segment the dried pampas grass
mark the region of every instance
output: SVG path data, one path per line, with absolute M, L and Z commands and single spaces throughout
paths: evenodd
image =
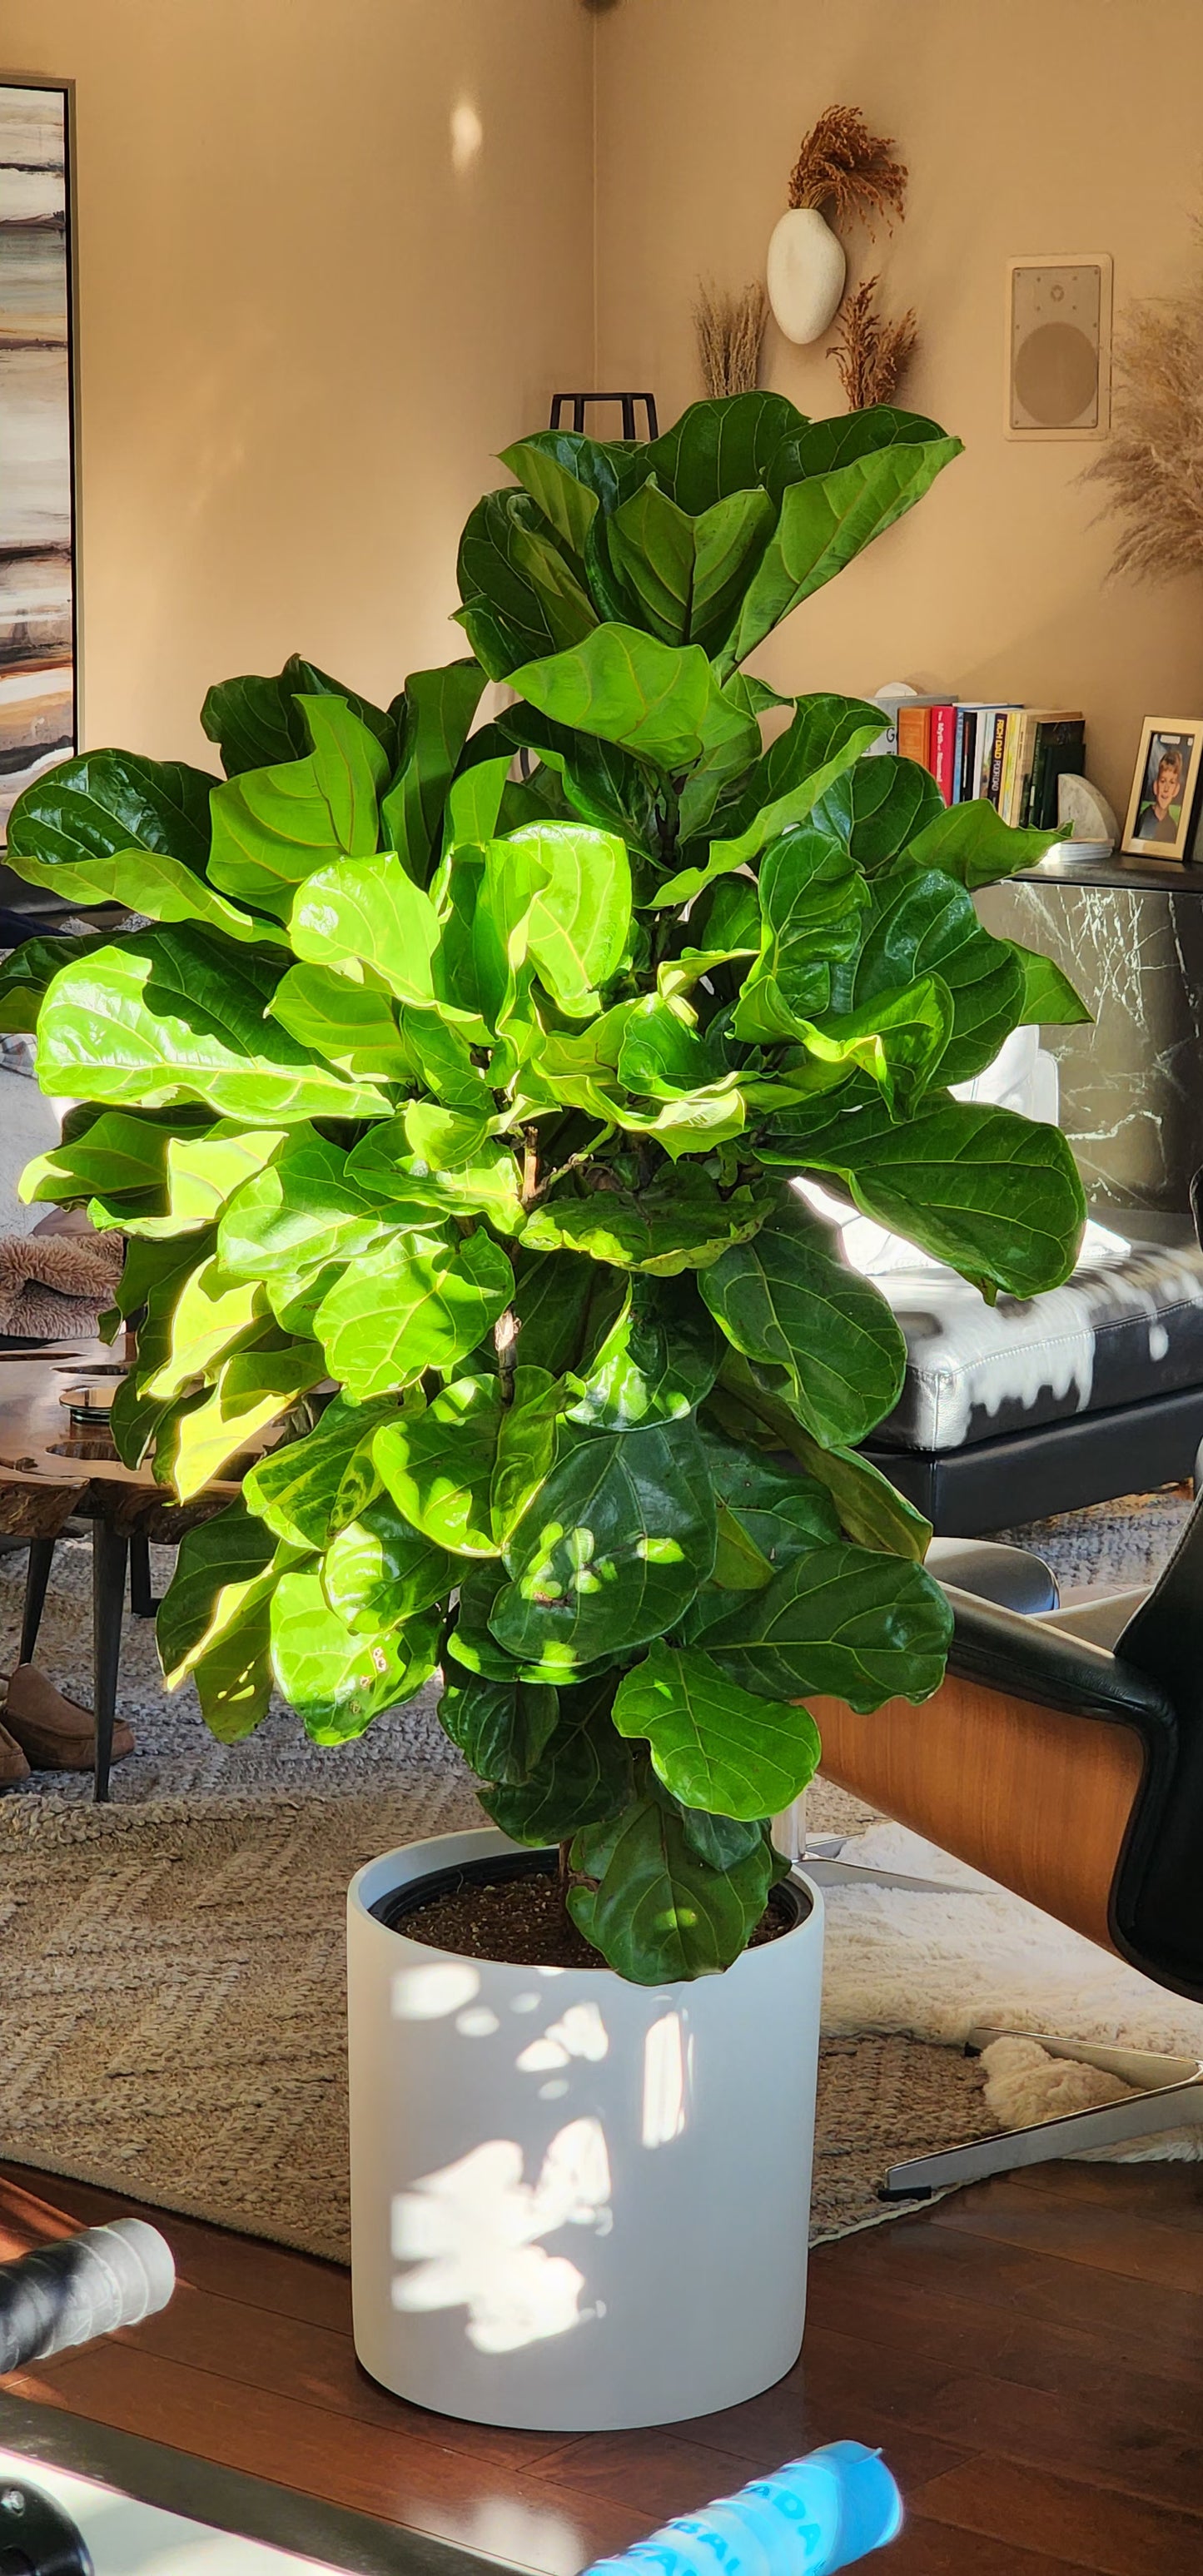
M 704 384 L 709 397 L 721 397 L 757 389 L 761 348 L 768 307 L 767 293 L 760 282 L 751 283 L 739 294 L 723 293 L 710 282 L 702 281 L 693 311 Z
M 832 206 L 837 222 L 859 213 L 871 233 L 875 216 L 890 225 L 893 216 L 903 217 L 908 168 L 895 158 L 892 138 L 873 136 L 860 109 L 836 105 L 826 109 L 801 144 L 790 182 L 788 202 L 792 209 Z
M 1113 561 L 1113 572 L 1157 581 L 1203 567 L 1203 270 L 1178 295 L 1155 299 L 1135 308 L 1116 340 L 1114 435 L 1081 479 L 1098 482 L 1107 492 L 1106 506 L 1122 523 Z M 1203 223 L 1195 223 L 1203 255 Z
M 889 321 L 873 307 L 878 280 L 876 276 L 862 283 L 845 302 L 841 313 L 838 336 L 826 354 L 834 358 L 849 407 L 855 411 L 891 401 L 918 342 L 917 314 L 911 309 L 895 321 Z

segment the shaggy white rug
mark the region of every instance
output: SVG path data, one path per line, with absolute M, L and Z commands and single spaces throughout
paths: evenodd
M 1203 2060 L 1203 2008 L 1169 1993 L 1115 1957 L 902 1827 L 882 1820 L 846 1847 L 845 1856 L 861 1864 L 948 1883 L 948 1895 L 867 1886 L 831 1888 L 825 1894 L 828 1927 L 822 2015 L 825 2035 L 877 2032 L 948 2044 L 961 2043 L 978 2024 Z M 1008 2089 L 1005 2064 L 998 2066 L 987 2099 L 1001 2126 L 1052 2116 L 1064 2107 L 1065 2071 L 1047 2059 L 1045 2073 L 1029 2058 L 1022 2090 Z M 1203 2131 L 1185 2129 L 1121 2151 L 1124 2157 L 1203 2157 Z

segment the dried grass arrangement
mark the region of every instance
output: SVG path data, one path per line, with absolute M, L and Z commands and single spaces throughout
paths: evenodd
M 736 294 L 722 292 L 710 281 L 700 281 L 693 316 L 706 395 L 717 398 L 757 390 L 761 349 L 769 302 L 764 285 L 756 280 Z
M 849 408 L 854 411 L 891 402 L 918 341 L 918 322 L 913 308 L 892 322 L 875 309 L 876 275 L 862 283 L 842 306 L 837 338 L 825 354 L 834 358 Z
M 1176 295 L 1152 299 L 1134 309 L 1115 340 L 1114 434 L 1081 479 L 1099 482 L 1108 494 L 1104 506 L 1122 521 L 1113 561 L 1113 572 L 1156 581 L 1203 567 L 1203 266 L 1193 281 Z M 1195 221 L 1199 252 L 1203 259 L 1203 221 Z
M 908 168 L 894 157 L 893 139 L 872 135 L 862 112 L 858 108 L 834 105 L 825 109 L 801 144 L 790 180 L 788 202 L 791 209 L 819 209 L 831 205 L 837 223 L 858 214 L 872 234 L 875 218 L 890 225 L 894 216 L 903 217 Z

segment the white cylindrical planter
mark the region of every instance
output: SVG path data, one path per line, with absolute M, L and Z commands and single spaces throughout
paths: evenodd
M 797 2358 L 803 2329 L 822 1957 L 822 1899 L 801 1881 L 810 1912 L 788 1933 L 740 1957 L 726 1973 L 652 1988 L 628 1983 L 607 1968 L 538 1969 L 472 1959 L 421 1944 L 375 1917 L 370 1909 L 416 1878 L 518 1848 L 493 1828 L 436 1837 L 385 1855 L 358 1872 L 348 1894 L 354 2332 L 359 2360 L 388 2389 L 424 2407 L 483 2423 L 571 2433 L 685 2420 L 743 2401 L 778 2380 Z

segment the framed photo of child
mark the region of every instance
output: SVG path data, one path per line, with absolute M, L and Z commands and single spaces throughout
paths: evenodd
M 1128 855 L 1183 861 L 1188 856 L 1191 822 L 1203 749 L 1203 719 L 1167 719 L 1152 717 L 1144 720 L 1121 848 Z

